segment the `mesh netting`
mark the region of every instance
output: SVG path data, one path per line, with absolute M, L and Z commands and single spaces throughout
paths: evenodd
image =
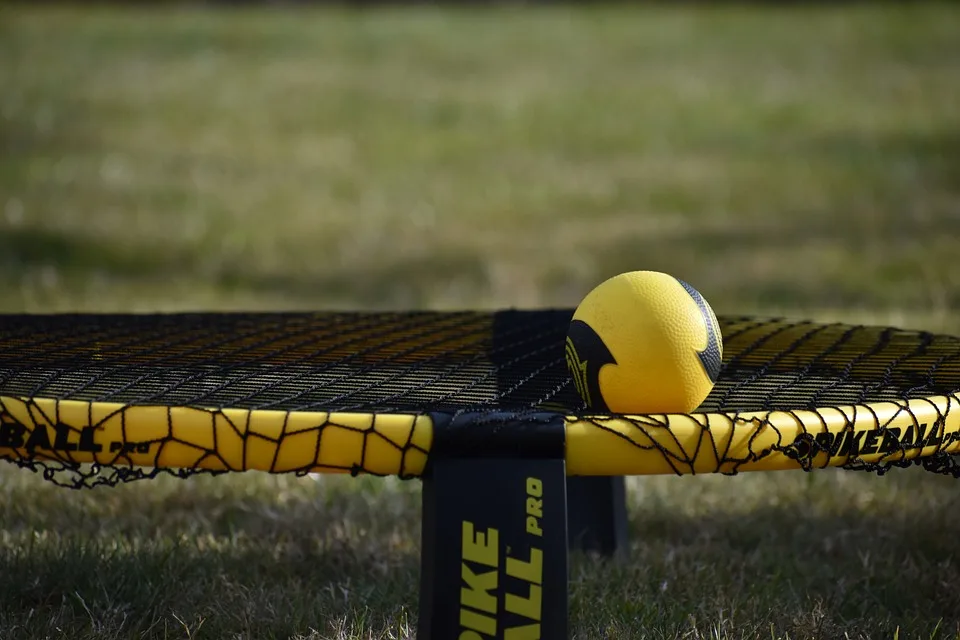
M 960 442 L 946 417 L 954 402 L 929 402 L 932 419 L 914 416 L 919 403 L 960 390 L 960 340 L 953 337 L 889 328 L 737 317 L 720 317 L 725 361 L 719 381 L 701 407 L 684 422 L 665 416 L 592 416 L 581 404 L 565 366 L 564 341 L 572 309 L 536 311 L 463 312 L 0 316 L 0 456 L 72 487 L 111 484 L 166 472 L 181 475 L 249 469 L 302 473 L 312 471 L 420 475 L 429 455 L 432 432 L 454 415 L 459 429 L 491 430 L 560 413 L 579 435 L 579 458 L 590 459 L 590 448 L 631 447 L 638 453 L 624 469 L 629 472 L 737 472 L 778 453 L 806 469 L 829 465 L 883 472 L 892 467 L 919 464 L 933 471 L 960 476 L 952 454 Z M 869 451 L 854 434 L 864 430 L 862 416 L 833 410 L 851 405 L 872 413 L 875 448 Z M 893 403 L 893 418 L 883 418 L 878 403 Z M 689 446 L 687 432 L 699 432 L 696 452 Z M 586 461 L 578 466 L 588 473 L 603 463 Z M 769 468 L 792 468 L 782 461 Z

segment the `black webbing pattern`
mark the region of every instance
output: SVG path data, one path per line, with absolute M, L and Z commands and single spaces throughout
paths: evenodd
M 519 411 L 547 403 L 574 412 L 580 405 L 564 364 L 563 344 L 571 310 L 484 313 L 284 314 L 102 315 L 0 316 L 0 395 L 146 404 L 288 410 L 399 411 L 473 410 Z M 700 411 L 807 408 L 950 393 L 960 388 L 960 341 L 953 337 L 884 328 L 726 317 L 720 319 L 725 342 L 724 373 Z
M 0 395 L 127 403 L 304 411 L 426 411 L 489 407 L 516 411 L 553 398 L 568 386 L 563 367 L 563 342 L 567 312 L 350 314 L 219 314 L 128 316 L 0 316 Z
M 470 416 L 476 425 L 497 423 L 496 415 L 543 416 L 543 411 L 586 416 L 564 364 L 564 341 L 572 309 L 534 311 L 468 312 L 113 315 L 0 315 L 0 396 L 192 407 L 215 413 L 226 408 L 320 411 L 440 413 Z M 723 316 L 724 362 L 720 379 L 697 413 L 783 409 L 794 410 L 950 394 L 960 389 L 960 338 L 887 328 Z M 957 474 L 953 458 L 941 454 L 921 462 L 934 471 Z M 113 469 L 109 484 L 156 472 Z M 57 465 L 24 458 L 16 462 L 48 471 Z M 881 471 L 892 465 L 856 465 L 850 467 Z M 464 434 L 472 427 L 461 418 L 455 424 Z

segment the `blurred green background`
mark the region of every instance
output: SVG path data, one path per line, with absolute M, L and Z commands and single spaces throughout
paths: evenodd
M 316 8 L 90 7 L 3 5 L 0 15 L 0 312 L 292 309 L 432 309 L 570 306 L 605 277 L 631 269 L 665 270 L 695 285 L 721 314 L 754 313 L 960 331 L 960 11 L 952 4 L 629 6 Z M 409 638 L 415 629 L 419 498 L 414 485 L 321 478 L 312 480 L 255 475 L 152 482 L 82 493 L 53 488 L 39 477 L 10 467 L 0 470 L 0 638 Z M 877 476 L 827 472 L 631 480 L 631 556 L 616 568 L 578 557 L 571 574 L 574 638 L 960 638 L 957 481 L 918 472 Z
M 622 270 L 653 269 L 672 272 L 697 286 L 721 313 L 770 312 L 830 319 L 859 313 L 882 321 L 943 326 L 960 301 L 960 158 L 960 22 L 949 5 L 762 9 L 734 6 L 711 8 L 376 9 L 311 12 L 285 10 L 5 10 L 0 45 L 4 152 L 0 172 L 0 305 L 5 311 L 284 308 L 419 308 L 572 306 L 597 282 Z

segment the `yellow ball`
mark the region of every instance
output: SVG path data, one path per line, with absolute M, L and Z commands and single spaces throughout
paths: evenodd
M 634 271 L 615 276 L 603 282 L 585 296 L 573 315 L 566 340 L 566 362 L 579 394 L 589 409 L 615 413 L 687 413 L 697 408 L 713 388 L 721 369 L 722 353 L 722 337 L 715 314 L 701 294 L 688 284 L 670 275 L 652 271 Z

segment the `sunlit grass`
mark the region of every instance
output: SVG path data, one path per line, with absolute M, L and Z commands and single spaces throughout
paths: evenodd
M 143 15 L 128 11 L 15 13 L 3 45 L 7 62 L 0 71 L 6 149 L 0 179 L 5 198 L 2 226 L 3 308 L 428 307 L 571 305 L 594 283 L 618 271 L 641 267 L 671 271 L 696 284 L 720 311 L 763 309 L 893 312 L 903 309 L 942 312 L 956 306 L 960 269 L 952 255 L 960 225 L 956 198 L 960 87 L 955 81 L 957 12 L 941 7 L 858 9 L 844 10 L 610 10 L 446 11 L 430 9 L 311 13 L 186 11 Z

